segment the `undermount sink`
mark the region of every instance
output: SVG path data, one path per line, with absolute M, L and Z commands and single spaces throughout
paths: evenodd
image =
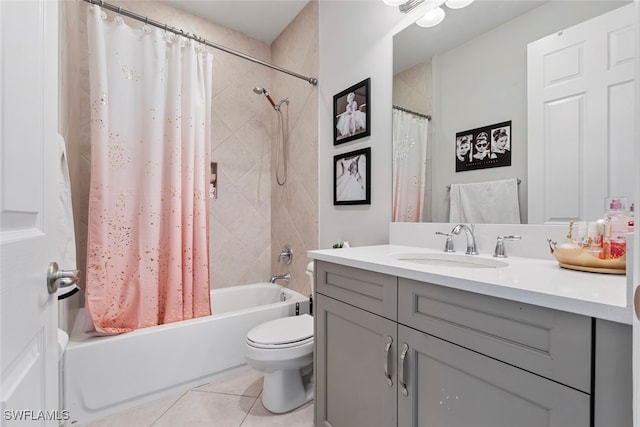
M 422 265 L 443 266 L 462 268 L 499 268 L 509 266 L 506 262 L 500 261 L 495 259 L 481 258 L 472 255 L 448 253 L 414 252 L 407 252 L 409 253 L 392 254 L 391 257 L 399 261 L 409 262 Z

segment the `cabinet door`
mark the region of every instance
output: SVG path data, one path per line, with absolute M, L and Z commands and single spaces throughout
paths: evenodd
M 401 356 L 405 342 L 409 348 L 403 364 L 399 359 L 399 378 L 404 377 L 407 393 L 403 394 L 403 384 L 398 383 L 398 427 L 445 427 L 586 427 L 590 425 L 590 399 L 589 395 L 459 346 L 401 325 L 398 326 L 398 351 Z
M 331 427 L 355 427 L 359 426 L 374 427 L 388 427 L 396 425 L 397 411 L 397 394 L 395 369 L 396 341 L 397 324 L 384 318 L 324 296 L 317 293 L 316 298 L 315 330 L 316 380 L 316 426 Z

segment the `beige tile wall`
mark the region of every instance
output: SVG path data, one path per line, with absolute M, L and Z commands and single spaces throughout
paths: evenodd
M 428 115 L 432 114 L 433 107 L 432 72 L 432 65 L 430 62 L 418 64 L 394 76 L 393 83 L 393 104 L 419 113 Z
M 217 288 L 268 280 L 272 273 L 282 241 L 291 241 L 297 254 L 292 287 L 300 289 L 304 272 L 302 265 L 306 248 L 316 247 L 317 236 L 317 92 L 311 85 L 232 55 L 214 49 L 212 161 L 218 162 L 218 198 L 211 201 L 211 227 L 210 246 L 212 288 Z M 61 42 L 62 79 L 61 84 L 61 128 L 67 144 L 72 188 L 79 268 L 84 270 L 86 264 L 87 212 L 90 172 L 90 154 L 88 52 L 86 37 L 86 3 L 80 0 L 62 1 Z M 274 44 L 273 48 L 265 43 L 155 1 L 110 1 L 115 5 L 207 39 L 213 42 L 301 73 L 317 74 L 317 3 L 311 2 Z M 289 116 L 291 155 L 288 183 L 283 192 L 274 191 L 273 162 L 277 117 L 267 102 L 251 92 L 254 86 L 268 87 L 275 98 L 289 97 L 291 101 Z M 286 216 L 286 223 L 279 218 L 273 225 L 271 216 Z M 138 22 L 126 20 L 132 26 L 140 26 Z M 284 215 L 280 209 L 288 206 Z
M 271 234 L 272 250 L 271 267 L 275 274 L 290 273 L 292 277 L 290 287 L 308 296 L 311 291 L 305 270 L 309 260 L 306 255 L 307 250 L 318 248 L 318 133 L 318 88 L 301 79 L 293 78 L 283 73 L 274 73 L 272 94 L 277 101 L 284 98 L 289 98 L 288 116 L 289 130 L 286 140 L 288 147 L 288 176 L 285 186 L 279 186 L 274 177 L 271 182 L 272 195 L 271 200 Z M 310 1 L 295 19 L 272 44 L 272 56 L 274 63 L 303 75 L 318 77 L 318 1 Z M 290 244 L 294 253 L 293 261 L 289 266 L 278 262 L 278 255 L 285 244 Z M 277 117 L 274 112 L 275 130 L 272 140 L 272 176 L 275 176 L 275 162 L 278 139 Z M 283 116 L 286 122 L 286 108 L 283 108 Z

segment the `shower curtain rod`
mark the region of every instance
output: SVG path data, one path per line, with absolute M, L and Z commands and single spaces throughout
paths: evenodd
M 316 87 L 319 79 L 312 77 L 307 77 L 294 72 L 269 63 L 210 41 L 192 34 L 186 33 L 182 30 L 167 25 L 149 18 L 121 8 L 112 4 L 99 0 L 83 0 L 86 2 L 117 13 L 124 16 L 143 22 L 147 25 L 151 25 L 201 43 L 213 48 L 217 49 L 236 56 L 290 75 L 306 81 Z
M 412 114 L 426 119 L 429 121 L 431 120 L 431 115 L 426 115 L 409 110 L 395 105 L 391 106 L 395 109 Z

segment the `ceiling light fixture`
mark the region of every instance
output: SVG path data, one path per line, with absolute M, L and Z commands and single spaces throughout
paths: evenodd
M 435 8 L 428 11 L 420 18 L 415 22 L 418 26 L 427 28 L 435 26 L 442 22 L 445 16 L 445 11 L 440 7 Z
M 405 3 L 407 1 L 405 0 L 382 0 L 383 2 L 384 3 L 389 6 L 399 6 Z
M 447 0 L 445 3 L 446 6 L 451 9 L 461 9 L 471 4 L 474 0 Z
M 475 0 L 404 0 L 381 0 L 386 4 L 392 6 L 397 6 L 402 13 L 408 13 L 426 1 L 429 1 L 429 8 L 424 15 L 417 20 L 416 24 L 422 27 L 432 27 L 439 24 L 444 18 L 446 13 L 441 6 L 444 4 L 451 9 L 460 9 L 468 6 Z
M 406 0 L 406 1 L 399 5 L 399 10 L 403 13 L 408 13 L 421 4 L 426 0 Z

